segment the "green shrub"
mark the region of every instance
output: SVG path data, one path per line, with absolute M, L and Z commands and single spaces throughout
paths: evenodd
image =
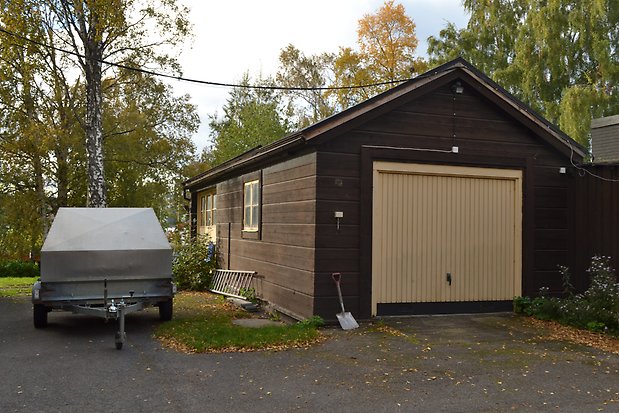
M 598 332 L 603 332 L 606 328 L 605 324 L 601 322 L 597 322 L 593 321 L 587 323 L 586 328 L 591 331 Z
M 588 271 L 591 277 L 591 284 L 589 288 L 583 295 L 585 300 L 588 304 L 587 312 L 591 314 L 591 321 L 604 323 L 607 327 L 614 330 L 619 328 L 619 284 L 615 275 L 615 272 L 610 265 L 610 258 L 603 256 L 595 256 Z
M 563 278 L 563 285 L 566 298 L 562 299 L 547 297 L 548 290 L 546 288 L 540 289 L 540 296 L 534 298 L 526 297 L 515 297 L 513 302 L 514 312 L 531 316 L 546 320 L 550 319 L 559 321 L 565 324 L 594 331 L 608 331 L 612 333 L 619 333 L 619 284 L 616 279 L 615 272 L 610 265 L 610 258 L 602 256 L 594 256 L 589 269 L 587 270 L 591 278 L 591 284 L 584 294 L 573 294 L 567 267 L 560 267 Z
M 556 298 L 543 297 L 539 297 L 534 300 L 534 309 L 536 317 L 537 317 L 543 320 L 555 320 L 560 318 L 560 300 Z
M 532 299 L 529 297 L 516 296 L 513 300 L 513 311 L 517 314 L 525 314 L 529 315 L 528 312 L 531 305 Z
M 324 320 L 319 316 L 312 316 L 298 323 L 299 327 L 310 328 L 319 328 L 324 326 L 325 324 Z
M 566 296 L 570 297 L 574 295 L 574 291 L 575 289 L 571 282 L 571 274 L 568 267 L 560 265 L 558 267 L 561 275 L 562 281 L 563 292 Z
M 545 320 L 558 318 L 560 311 L 560 303 L 559 299 L 540 296 L 532 299 L 529 297 L 515 297 L 513 303 L 514 313 L 523 314 L 529 316 L 533 316 Z
M 586 328 L 586 326 L 592 319 L 592 315 L 589 309 L 589 305 L 582 295 L 578 294 L 569 299 L 563 300 L 560 306 L 561 319 L 560 321 L 566 324 L 581 328 Z
M 259 301 L 256 295 L 256 290 L 252 287 L 247 288 L 243 287 L 239 289 L 239 294 L 240 296 L 245 297 L 246 300 L 257 304 Z
M 212 242 L 208 242 L 203 238 L 198 237 L 179 246 L 176 252 L 173 264 L 173 272 L 175 281 L 179 289 L 187 290 L 202 291 L 207 290 L 216 268 L 216 251 L 215 246 Z
M 35 263 L 27 261 L 19 261 L 16 260 L 12 261 L 8 261 L 0 263 L 0 277 L 15 277 L 13 278 L 39 277 L 40 273 L 39 266 Z

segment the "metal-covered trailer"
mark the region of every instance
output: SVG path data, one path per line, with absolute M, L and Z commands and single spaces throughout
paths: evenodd
M 116 346 L 119 350 L 125 341 L 124 316 L 129 313 L 141 310 L 149 306 L 158 306 L 160 318 L 165 321 L 172 319 L 175 286 L 172 281 L 172 249 L 152 209 L 148 208 L 59 208 L 41 251 L 41 278 L 34 284 L 32 294 L 34 327 L 39 328 L 47 327 L 47 314 L 54 309 L 118 320 L 119 330 L 116 335 Z

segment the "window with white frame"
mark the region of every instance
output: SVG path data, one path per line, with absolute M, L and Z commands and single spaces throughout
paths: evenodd
M 255 180 L 244 183 L 244 210 L 243 231 L 258 231 L 259 224 L 260 204 L 260 189 L 259 180 Z
M 207 221 L 207 198 L 206 194 L 201 196 L 200 207 L 200 219 L 199 226 L 205 226 Z
M 210 226 L 215 225 L 216 200 L 216 195 L 214 194 L 208 194 L 206 200 L 206 226 Z

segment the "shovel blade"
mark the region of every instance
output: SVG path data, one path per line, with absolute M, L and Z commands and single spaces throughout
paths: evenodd
M 336 316 L 342 328 L 342 329 L 347 330 L 355 329 L 359 327 L 358 323 L 356 321 L 350 312 L 345 312 L 343 313 L 337 313 Z

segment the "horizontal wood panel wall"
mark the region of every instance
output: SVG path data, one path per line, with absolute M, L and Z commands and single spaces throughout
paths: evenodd
M 218 202 L 217 209 L 217 225 L 220 268 L 257 271 L 259 278 L 254 281 L 258 296 L 300 318 L 313 315 L 314 291 L 314 269 L 316 173 L 316 153 L 310 153 L 280 163 L 273 166 L 262 169 L 261 195 L 262 199 L 261 216 L 261 225 L 259 237 L 253 239 L 242 233 L 243 183 L 245 179 L 255 176 L 257 171 L 238 177 L 227 180 L 217 185 Z
M 567 166 L 569 161 L 536 135 L 510 117 L 468 84 L 464 82 L 465 92 L 454 100 L 449 86 L 443 87 L 405 104 L 392 111 L 373 119 L 319 146 L 317 155 L 316 254 L 316 288 L 315 313 L 331 319 L 338 310 L 337 296 L 330 274 L 334 270 L 342 273 L 342 288 L 347 309 L 366 317 L 370 316 L 371 263 L 362 247 L 363 241 L 371 243 L 371 217 L 362 216 L 363 207 L 371 208 L 371 185 L 361 188 L 363 147 L 378 146 L 397 148 L 434 149 L 449 151 L 453 145 L 459 146 L 459 154 L 447 154 L 392 149 L 401 154 L 387 160 L 394 161 L 440 163 L 468 166 L 505 167 L 505 160 L 521 165 L 524 170 L 523 245 L 523 294 L 535 294 L 541 286 L 548 286 L 554 291 L 561 291 L 561 278 L 556 266 L 568 264 L 568 176 L 559 174 L 559 167 Z M 345 212 L 338 232 L 333 216 L 334 211 Z
M 593 255 L 603 255 L 611 257 L 613 268 L 619 268 L 619 181 L 619 165 L 601 165 L 599 166 L 586 166 L 584 170 L 571 168 L 569 197 L 570 207 L 570 234 L 568 245 L 570 252 L 570 268 L 575 286 L 581 291 L 585 290 L 589 284 L 589 278 L 585 275 Z

